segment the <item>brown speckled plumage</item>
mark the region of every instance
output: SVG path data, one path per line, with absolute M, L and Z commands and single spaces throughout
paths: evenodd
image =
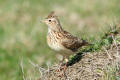
M 60 52 L 62 52 L 62 54 L 72 55 L 70 54 L 73 53 L 77 51 L 78 49 L 88 43 L 83 40 L 79 38 L 75 37 L 71 34 L 68 32 L 64 30 L 63 29 L 60 24 L 59 19 L 58 20 L 57 16 L 54 15 L 54 12 L 51 12 L 48 16 L 43 22 L 48 25 L 48 31 L 47 38 L 47 42 L 49 46 L 50 47 L 54 50 Z

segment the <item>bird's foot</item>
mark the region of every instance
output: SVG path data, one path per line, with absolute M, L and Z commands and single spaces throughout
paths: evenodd
M 63 70 L 64 68 L 64 63 L 60 63 L 58 66 L 57 72 L 59 72 Z
M 63 72 L 59 75 L 57 76 L 60 77 L 64 77 L 62 76 L 66 77 L 65 73 L 67 68 L 67 62 L 63 64 L 59 67 L 58 72 L 62 71 Z

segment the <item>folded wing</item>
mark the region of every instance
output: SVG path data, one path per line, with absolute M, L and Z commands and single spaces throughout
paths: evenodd
M 69 33 L 65 31 L 63 33 L 65 37 L 64 38 L 62 41 L 62 45 L 66 48 L 72 50 L 74 52 L 76 52 L 78 49 L 79 48 L 88 43 L 83 40 L 73 36 Z

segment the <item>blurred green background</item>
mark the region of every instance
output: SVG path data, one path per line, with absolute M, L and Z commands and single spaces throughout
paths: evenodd
M 64 29 L 79 37 L 85 38 L 89 40 L 92 38 L 94 39 L 90 41 L 93 42 L 99 39 L 103 32 L 104 32 L 108 29 L 109 25 L 113 25 L 112 24 L 120 21 L 120 0 L 0 0 L 0 80 L 22 80 L 22 74 L 20 66 L 20 61 L 23 60 L 25 75 L 26 76 L 38 76 L 39 78 L 39 74 L 37 75 L 32 66 L 29 62 L 29 60 L 30 60 L 44 67 L 46 66 L 46 64 L 52 65 L 54 63 L 58 61 L 55 57 L 54 51 L 49 48 L 46 42 L 46 40 L 47 26 L 42 23 L 40 23 L 40 20 L 46 17 L 51 11 L 55 11 L 59 18 Z M 35 80 L 37 79 L 32 79 Z

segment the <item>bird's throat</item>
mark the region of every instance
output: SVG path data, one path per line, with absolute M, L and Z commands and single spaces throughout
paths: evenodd
M 48 32 L 55 31 L 55 32 L 59 32 L 63 31 L 62 27 L 59 25 L 56 26 L 48 27 Z

